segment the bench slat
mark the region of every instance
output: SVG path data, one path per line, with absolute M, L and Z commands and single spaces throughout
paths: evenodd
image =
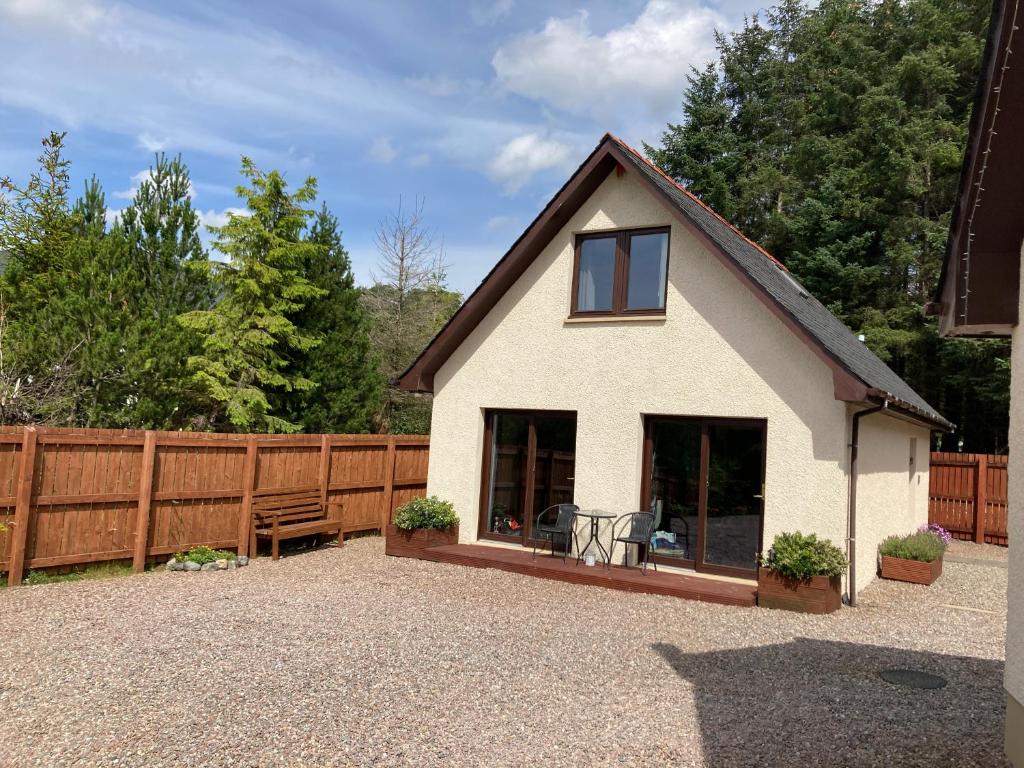
M 286 539 L 309 535 L 316 533 L 323 533 L 336 531 L 340 531 L 342 524 L 340 521 L 328 521 L 324 522 L 307 523 L 279 528 L 278 539 Z M 256 529 L 257 536 L 263 538 L 269 538 L 273 536 L 273 530 Z
M 301 494 L 291 495 L 284 497 L 275 497 L 253 502 L 253 508 L 260 509 L 267 509 L 274 508 L 291 504 L 312 501 L 319 501 L 320 497 L 319 493 L 313 494 Z
M 280 513 L 293 512 L 300 509 L 318 509 L 321 505 L 320 499 L 303 499 L 272 507 L 254 507 L 253 510 L 256 514 L 270 515 Z
M 299 515 L 302 516 L 312 515 L 325 516 L 322 508 L 318 505 L 307 505 L 303 507 L 292 508 L 285 510 L 254 512 L 253 515 L 261 520 L 271 520 L 276 517 L 282 522 L 293 516 Z
M 283 530 L 292 526 L 308 523 L 325 522 L 330 521 L 325 516 L 318 514 L 312 515 L 309 514 L 285 519 L 278 518 L 278 527 Z M 270 530 L 273 526 L 273 519 L 269 520 L 262 520 L 256 521 L 256 525 L 257 529 L 261 530 L 265 529 Z

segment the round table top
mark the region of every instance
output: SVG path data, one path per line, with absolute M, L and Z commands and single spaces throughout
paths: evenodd
M 609 519 L 617 517 L 616 513 L 607 512 L 603 510 L 594 509 L 596 510 L 580 510 L 575 513 L 578 516 L 586 517 L 594 519 Z

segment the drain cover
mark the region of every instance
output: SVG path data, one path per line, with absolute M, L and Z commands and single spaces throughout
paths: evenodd
M 881 671 L 880 676 L 886 681 L 892 684 L 919 689 L 938 689 L 947 686 L 947 680 L 941 676 L 917 670 L 907 669 L 889 669 Z

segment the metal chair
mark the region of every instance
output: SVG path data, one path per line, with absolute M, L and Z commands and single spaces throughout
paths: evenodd
M 570 551 L 571 543 L 575 540 L 578 550 L 578 542 L 575 530 L 575 515 L 580 509 L 576 504 L 558 504 L 550 507 L 538 514 L 533 527 L 533 536 L 534 542 L 533 555 L 535 559 L 538 548 L 538 540 L 549 542 L 552 555 L 554 557 L 555 537 L 561 537 L 564 543 L 562 558 L 564 563 Z M 554 519 L 545 522 L 545 517 Z
M 634 544 L 638 546 L 638 561 L 641 553 L 643 557 L 642 573 L 645 573 L 649 561 L 651 546 L 651 539 L 654 532 L 655 514 L 648 512 L 635 512 L 621 515 L 612 526 L 612 538 L 609 556 L 609 562 L 613 562 L 613 555 L 616 543 L 621 542 L 626 546 L 628 554 L 628 544 Z M 629 523 L 628 532 L 626 532 L 626 523 Z M 656 561 L 653 568 L 657 571 Z

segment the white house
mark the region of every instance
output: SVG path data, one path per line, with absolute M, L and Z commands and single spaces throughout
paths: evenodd
M 536 515 L 549 505 L 566 501 L 614 512 L 654 510 L 657 521 L 655 561 L 713 577 L 754 578 L 758 555 L 783 531 L 815 532 L 848 549 L 853 560 L 845 588 L 851 598 L 876 575 L 877 546 L 886 535 L 910 532 L 926 521 L 930 432 L 951 426 L 798 283 L 781 264 L 617 138 L 607 135 L 399 381 L 404 390 L 434 393 L 428 492 L 453 502 L 461 517 L 460 542 L 528 545 Z

